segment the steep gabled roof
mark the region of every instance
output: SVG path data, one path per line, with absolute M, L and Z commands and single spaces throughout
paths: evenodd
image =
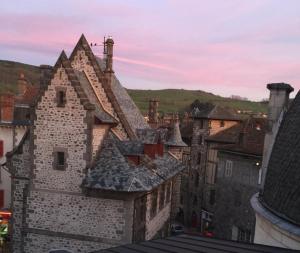
M 78 79 L 81 84 L 81 86 L 83 89 L 89 100 L 94 104 L 98 104 L 98 99 L 97 99 L 95 94 L 91 87 L 91 86 L 87 78 L 86 77 L 85 73 L 84 73 L 80 71 L 74 70 L 74 72 Z M 98 106 L 96 106 L 95 109 L 95 116 L 103 123 L 116 125 L 119 122 L 113 117 L 105 111 L 104 111 L 102 107 Z
M 93 189 L 128 192 L 143 192 L 152 190 L 177 174 L 185 168 L 177 159 L 167 153 L 162 157 L 157 157 L 152 160 L 146 157 L 143 153 L 142 142 L 138 143 L 134 140 L 130 145 L 130 141 L 126 141 L 125 143 L 115 140 L 111 137 L 109 137 L 104 140 L 100 154 L 98 159 L 88 173 L 83 182 L 82 186 L 86 188 Z M 142 162 L 138 165 L 128 162 L 126 155 L 133 155 L 139 155 Z M 132 148 L 134 144 L 136 148 Z
M 148 144 L 152 144 L 157 143 L 160 141 L 161 143 L 165 143 L 167 141 L 168 129 L 159 128 L 161 129 L 144 128 L 146 129 L 137 129 L 136 131 L 138 139 L 144 143 Z
M 142 129 L 149 128 L 149 126 L 146 122 L 143 116 L 125 89 L 114 74 L 112 77 L 111 87 L 106 87 L 106 92 L 117 113 L 125 128 L 129 130 L 131 136 L 136 137 L 136 129 Z M 105 63 L 100 57 L 95 57 L 98 65 L 104 71 L 105 67 Z
M 267 129 L 267 120 L 263 118 L 250 118 L 238 124 L 231 127 L 231 128 L 227 129 L 209 137 L 207 140 L 210 141 L 224 143 L 228 143 L 230 144 L 220 145 L 215 148 L 223 151 L 235 152 L 247 155 L 261 156 L 263 155 L 264 139 Z
M 85 52 L 98 78 L 103 84 L 103 88 L 108 98 L 119 118 L 128 135 L 129 135 L 131 139 L 136 139 L 136 128 L 147 128 L 149 127 L 145 121 L 145 120 L 132 100 L 115 75 L 112 75 L 112 80 L 110 85 L 107 85 L 105 81 L 104 71 L 105 65 L 103 61 L 99 58 L 94 55 L 84 35 L 83 34 L 74 49 L 69 59 L 72 60 L 78 50 L 83 49 Z
M 241 119 L 232 108 L 226 108 L 218 105 L 214 105 L 209 103 L 201 103 L 203 104 L 199 104 L 199 106 L 193 109 L 192 113 L 192 117 L 195 118 L 211 119 L 226 120 L 231 120 L 235 121 L 237 120 L 241 120 Z
M 34 106 L 41 101 L 41 100 L 50 84 L 53 77 L 58 68 L 63 67 L 66 72 L 66 73 L 71 84 L 77 94 L 80 101 L 80 102 L 86 110 L 95 110 L 95 106 L 92 104 L 90 102 L 82 87 L 82 85 L 79 81 L 76 75 L 66 54 L 63 49 L 55 65 L 51 75 L 47 81 L 47 83 L 43 84 L 43 88 L 40 93 L 38 97 L 34 102 Z M 40 80 L 43 81 L 45 80 Z

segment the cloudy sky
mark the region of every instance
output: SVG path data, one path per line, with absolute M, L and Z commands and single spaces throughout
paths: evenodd
M 101 43 L 104 36 L 112 35 L 115 42 L 114 61 L 115 71 L 122 82 L 127 88 L 148 89 L 179 88 L 209 91 L 223 96 L 238 95 L 257 100 L 267 97 L 266 84 L 272 82 L 286 82 L 292 84 L 297 91 L 300 87 L 300 0 L 294 0 L 125 0 L 2 0 L 0 10 L 0 59 L 17 61 L 36 65 L 43 64 L 54 64 L 61 50 L 65 49 L 67 53 L 71 52 L 81 34 L 84 33 L 89 42 Z M 94 53 L 102 55 L 102 47 L 94 47 Z

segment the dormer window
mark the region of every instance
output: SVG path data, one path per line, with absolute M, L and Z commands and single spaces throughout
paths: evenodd
M 60 107 L 65 107 L 66 101 L 66 89 L 64 88 L 58 88 L 56 92 L 57 92 L 56 94 L 57 106 Z

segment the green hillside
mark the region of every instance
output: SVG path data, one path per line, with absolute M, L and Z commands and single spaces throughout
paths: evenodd
M 5 92 L 9 91 L 14 92 L 16 91 L 16 87 L 18 76 L 19 78 L 20 73 L 24 73 L 27 79 L 34 84 L 38 84 L 39 80 L 39 68 L 35 66 L 16 62 L 0 60 L 0 92 Z
M 245 101 L 235 100 L 218 96 L 208 92 L 200 91 L 177 89 L 153 90 L 136 90 L 128 89 L 129 94 L 143 113 L 146 113 L 148 109 L 148 102 L 150 98 L 158 98 L 160 102 L 159 107 L 159 112 L 178 112 L 182 111 L 190 105 L 193 101 L 197 99 L 201 102 L 208 102 L 241 110 L 249 110 L 255 112 L 266 112 L 266 105 L 258 102 Z M 15 62 L 0 60 L 0 93 L 7 91 L 15 92 L 16 88 L 17 80 L 21 72 L 23 72 L 28 80 L 33 84 L 39 84 L 39 68 L 31 65 Z
M 201 102 L 209 102 L 223 106 L 233 108 L 239 110 L 247 110 L 255 112 L 266 112 L 267 108 L 266 104 L 258 102 L 236 100 L 228 98 L 226 98 L 202 91 L 178 89 L 152 90 L 133 90 L 129 89 L 128 92 L 142 112 L 147 112 L 148 108 L 148 102 L 150 98 L 155 98 L 159 99 L 159 110 L 162 112 L 174 112 L 181 111 L 188 107 L 191 103 L 197 99 Z

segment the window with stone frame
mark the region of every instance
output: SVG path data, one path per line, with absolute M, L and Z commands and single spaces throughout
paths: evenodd
M 232 172 L 233 162 L 230 160 L 226 160 L 225 165 L 225 177 L 230 177 L 232 176 Z
M 57 107 L 65 107 L 66 103 L 66 88 L 62 87 L 57 87 L 56 90 L 56 95 Z
M 164 183 L 161 187 L 160 191 L 159 206 L 159 210 L 163 209 L 165 200 L 165 192 L 166 194 L 165 189 L 165 185 Z
M 220 122 L 220 127 L 225 127 L 225 122 L 226 121 L 222 120 Z
M 156 189 L 152 192 L 151 197 L 151 207 L 150 214 L 151 220 L 154 216 L 155 217 L 157 210 L 157 204 L 158 194 L 158 190 Z
M 55 152 L 54 153 L 54 164 L 53 168 L 57 170 L 65 170 L 66 168 L 66 153 L 63 151 L 57 151 Z

